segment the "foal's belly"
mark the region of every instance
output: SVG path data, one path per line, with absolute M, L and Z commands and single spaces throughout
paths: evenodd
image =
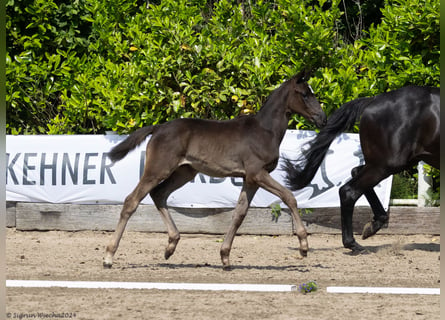
M 209 160 L 197 159 L 192 157 L 188 157 L 182 161 L 179 165 L 189 165 L 198 171 L 207 175 L 214 177 L 225 177 L 229 176 L 236 177 L 245 177 L 245 169 L 240 161 L 229 159 Z

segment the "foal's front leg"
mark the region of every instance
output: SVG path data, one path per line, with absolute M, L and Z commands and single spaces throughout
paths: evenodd
M 258 189 L 258 185 L 248 185 L 244 179 L 243 187 L 239 197 L 238 203 L 233 212 L 232 219 L 230 226 L 220 250 L 221 258 L 224 270 L 231 270 L 229 258 L 230 253 L 234 238 L 247 213 L 250 203 Z
M 297 203 L 295 198 L 291 191 L 290 191 L 284 187 L 271 177 L 269 173 L 265 170 L 264 170 L 255 175 L 255 182 L 261 187 L 277 196 L 288 206 L 291 211 L 294 223 L 295 223 L 295 231 L 299 239 L 300 245 L 300 253 L 303 257 L 307 256 L 307 253 L 309 249 L 308 245 L 306 228 L 304 226 L 299 213 L 298 212 Z

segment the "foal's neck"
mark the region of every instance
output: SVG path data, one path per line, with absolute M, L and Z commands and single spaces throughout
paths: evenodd
M 286 106 L 287 96 L 287 92 L 278 92 L 283 88 L 279 88 L 274 92 L 272 94 L 259 111 L 255 116 L 260 125 L 264 128 L 274 133 L 278 143 L 280 143 L 286 131 L 288 125 L 289 117 Z

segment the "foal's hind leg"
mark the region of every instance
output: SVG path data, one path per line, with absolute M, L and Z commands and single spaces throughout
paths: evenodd
M 146 197 L 148 193 L 160 183 L 169 177 L 173 171 L 177 168 L 178 158 L 172 154 L 169 158 L 165 157 L 170 155 L 161 148 L 157 148 L 153 142 L 154 138 L 153 138 L 147 146 L 145 167 L 144 172 L 138 184 L 132 193 L 126 198 L 121 212 L 119 221 L 110 244 L 106 247 L 106 254 L 103 263 L 104 267 L 111 268 L 113 257 L 117 249 L 127 223 L 132 214 L 135 212 L 140 202 Z
M 254 184 L 248 184 L 244 178 L 244 182 L 242 190 L 240 194 L 238 202 L 233 212 L 232 219 L 230 226 L 220 250 L 221 260 L 223 264 L 223 270 L 231 270 L 230 264 L 229 257 L 234 238 L 247 213 L 250 203 L 259 187 Z
M 367 223 L 364 227 L 362 233 L 362 239 L 366 239 L 376 234 L 388 221 L 389 217 L 373 188 L 368 189 L 370 190 L 365 191 L 365 195 L 370 205 L 373 212 L 373 220 Z M 363 167 L 364 166 L 360 166 L 353 169 L 351 173 L 353 177 L 356 176 Z
M 127 223 L 129 219 L 136 210 L 140 202 L 148 193 L 152 188 L 160 182 L 160 180 L 150 180 L 150 176 L 146 176 L 144 175 L 141 179 L 136 187 L 132 193 L 126 197 L 122 210 L 120 214 L 120 218 L 113 236 L 112 240 L 106 248 L 106 253 L 104 258 L 103 265 L 106 268 L 112 268 L 113 259 L 115 252 L 116 252 Z
M 175 190 L 181 187 L 189 181 L 192 180 L 197 173 L 198 172 L 188 165 L 185 165 L 180 167 L 175 171 L 164 181 L 153 189 L 150 194 L 156 206 L 160 213 L 164 223 L 166 225 L 169 239 L 168 244 L 165 250 L 165 259 L 168 259 L 173 254 L 180 239 L 180 234 L 168 210 L 167 201 L 168 196 Z

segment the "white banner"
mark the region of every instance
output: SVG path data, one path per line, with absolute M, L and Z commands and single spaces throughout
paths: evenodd
M 146 143 L 142 144 L 123 159 L 113 165 L 106 155 L 110 149 L 126 137 L 115 135 L 71 135 L 37 136 L 6 136 L 7 164 L 6 201 L 92 204 L 96 203 L 104 204 L 121 203 L 136 185 L 143 170 Z M 350 179 L 351 169 L 363 163 L 358 134 L 341 134 L 332 144 L 326 158 L 310 185 L 294 193 L 300 208 L 339 207 L 338 188 Z M 241 178 L 216 178 L 198 174 L 195 179 L 173 193 L 168 200 L 168 205 L 176 207 L 200 208 L 235 207 L 243 183 Z M 302 145 L 314 137 L 315 132 L 298 130 L 287 131 L 280 148 L 280 154 L 295 159 L 299 156 Z M 274 204 L 285 206 L 278 198 L 263 189 L 259 189 L 252 202 L 251 207 L 268 207 Z M 375 189 L 385 208 L 388 208 L 392 176 L 379 184 Z M 282 184 L 285 173 L 280 170 L 281 161 L 271 175 Z M 356 205 L 369 205 L 363 196 Z M 152 199 L 148 196 L 143 200 L 143 204 L 152 204 Z

